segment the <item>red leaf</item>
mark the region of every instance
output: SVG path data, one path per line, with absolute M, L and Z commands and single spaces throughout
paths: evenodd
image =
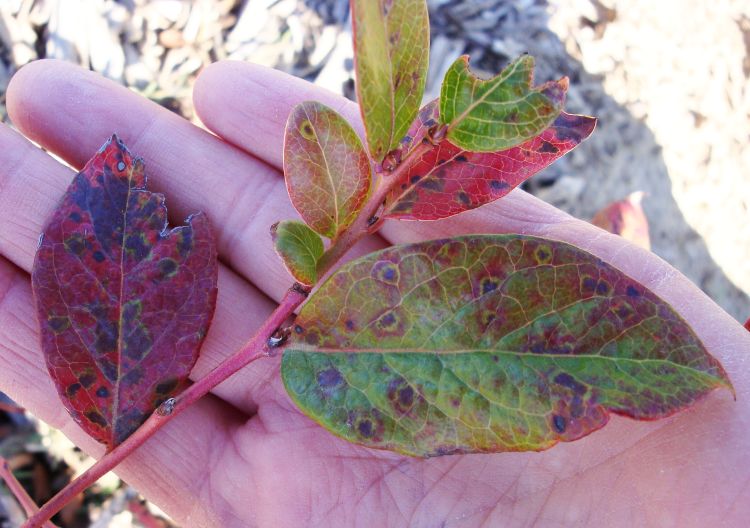
M 744 325 L 745 328 L 749 331 L 750 331 L 750 318 L 748 318 Z
M 647 218 L 640 204 L 645 193 L 640 191 L 632 193 L 624 199 L 611 203 L 595 214 L 592 220 L 593 224 L 611 233 L 616 234 L 646 249 L 650 249 L 649 227 Z
M 76 176 L 44 229 L 33 267 L 32 282 L 47 365 L 61 397 L 70 414 L 87 433 L 111 449 L 130 435 L 163 401 L 180 390 L 195 362 L 213 314 L 217 290 L 217 253 L 207 218 L 199 213 L 188 218 L 186 225 L 168 231 L 163 195 L 147 192 L 143 160 L 133 157 L 121 141 L 114 135 Z
M 448 217 L 484 205 L 504 196 L 521 183 L 571 150 L 590 135 L 594 128 L 597 119 L 591 117 L 567 114 L 563 112 L 546 131 L 518 146 L 502 151 L 491 153 L 478 153 L 465 151 L 445 140 L 438 141 L 437 145 L 411 166 L 402 180 L 387 197 L 384 217 L 405 220 L 434 220 Z M 424 107 L 403 142 L 400 152 L 405 153 L 415 144 L 427 140 L 428 130 L 437 123 L 438 113 L 437 101 L 433 101 Z

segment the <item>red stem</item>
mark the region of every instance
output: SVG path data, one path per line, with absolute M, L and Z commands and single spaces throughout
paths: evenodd
M 155 412 L 130 436 L 122 443 L 106 454 L 90 468 L 69 484 L 49 501 L 24 524 L 24 528 L 37 528 L 41 526 L 75 496 L 83 491 L 116 466 L 151 437 L 162 427 L 219 384 L 248 364 L 258 359 L 271 355 L 272 349 L 268 344 L 268 340 L 306 298 L 307 292 L 294 286 L 287 292 L 279 305 L 252 338 L 237 352 L 175 398 L 166 402 Z
M 76 495 L 84 490 L 117 465 L 139 447 L 169 421 L 220 383 L 251 362 L 270 354 L 268 340 L 305 299 L 309 290 L 293 287 L 288 291 L 275 311 L 243 348 L 223 362 L 206 376 L 187 389 L 172 401 L 165 402 L 149 419 L 121 444 L 106 454 L 90 468 L 58 493 L 24 524 L 24 528 L 38 528 Z M 412 150 L 392 172 L 384 174 L 372 196 L 355 221 L 333 244 L 320 260 L 318 277 L 323 278 L 344 255 L 362 238 L 380 227 L 383 219 L 378 219 L 374 224 L 370 221 L 378 212 L 387 195 L 413 163 L 434 146 L 428 142 L 422 142 Z M 164 406 L 169 402 L 169 407 Z
M 39 509 L 36 504 L 16 478 L 12 472 L 6 459 L 0 456 L 0 480 L 5 481 L 6 485 L 22 507 L 27 516 L 32 516 L 37 513 Z M 42 525 L 46 528 L 57 528 L 52 522 L 47 521 Z

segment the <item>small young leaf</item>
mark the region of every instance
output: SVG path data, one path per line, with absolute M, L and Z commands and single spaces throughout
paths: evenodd
M 389 248 L 346 264 L 323 284 L 300 311 L 282 361 L 282 377 L 288 392 L 302 410 L 332 432 L 352 442 L 418 456 L 464 453 L 547 449 L 559 441 L 572 441 L 604 426 L 611 412 L 641 419 L 657 419 L 689 406 L 713 389 L 732 386 L 719 362 L 709 355 L 689 326 L 672 308 L 638 282 L 586 252 L 561 242 L 519 235 L 474 235 Z
M 424 91 L 429 57 L 429 22 L 426 2 L 422 0 L 352 0 L 352 12 L 358 99 L 367 134 L 369 149 L 373 158 L 379 162 L 394 148 L 405 133 L 418 111 Z
M 565 78 L 532 89 L 534 59 L 526 54 L 513 62 L 494 78 L 487 80 L 478 79 L 469 69 L 468 56 L 462 56 L 451 66 L 446 74 L 441 88 L 440 103 L 440 121 L 448 126 L 447 137 L 454 144 L 466 150 L 477 152 L 494 152 L 515 146 L 537 135 L 550 126 L 562 109 L 568 82 Z
M 45 227 L 33 265 L 32 281 L 46 362 L 62 400 L 72 417 L 87 433 L 111 449 L 127 438 L 161 403 L 181 389 L 191 370 L 212 318 L 217 291 L 217 253 L 207 217 L 199 213 L 188 218 L 187 225 L 167 231 L 167 213 L 162 195 L 147 191 L 143 160 L 132 157 L 122 142 L 114 135 L 76 176 Z
M 317 264 L 324 251 L 324 246 L 320 236 L 302 222 L 294 221 L 283 221 L 273 225 L 271 229 L 276 251 L 281 257 L 285 265 L 294 278 L 302 284 L 311 285 L 317 281 Z
M 488 153 L 469 152 L 455 146 L 445 139 L 438 142 L 435 148 L 427 152 L 406 171 L 403 178 L 387 196 L 383 217 L 405 220 L 434 220 L 448 217 L 487 204 L 504 196 L 517 186 L 571 150 L 592 133 L 596 123 L 596 118 L 569 114 L 562 112 L 550 127 L 537 136 L 517 146 L 500 152 Z M 430 127 L 438 121 L 438 106 L 436 100 L 424 107 L 403 143 L 403 150 L 407 151 L 426 136 Z
M 641 203 L 644 195 L 643 191 L 637 191 L 622 199 L 609 204 L 595 214 L 591 223 L 607 231 L 621 236 L 645 249 L 650 249 L 649 224 Z
M 338 234 L 351 224 L 368 198 L 371 183 L 369 159 L 358 136 L 346 120 L 333 110 L 318 102 L 305 102 L 296 106 L 290 114 L 286 127 L 284 150 L 284 169 L 287 187 L 292 203 L 306 223 L 317 232 L 334 240 Z

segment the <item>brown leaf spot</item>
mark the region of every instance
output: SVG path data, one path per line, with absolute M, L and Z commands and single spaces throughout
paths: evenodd
M 301 135 L 306 139 L 312 141 L 316 141 L 316 136 L 311 121 L 306 119 L 301 122 L 298 129 Z
M 320 340 L 320 336 L 318 332 L 315 330 L 309 330 L 305 336 L 305 342 L 310 345 L 314 346 L 319 344 Z

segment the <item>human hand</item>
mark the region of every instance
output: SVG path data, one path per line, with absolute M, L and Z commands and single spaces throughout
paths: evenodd
M 677 309 L 725 367 L 737 391 L 737 401 L 717 391 L 691 409 L 655 423 L 638 422 L 614 416 L 605 428 L 581 440 L 540 453 L 452 456 L 422 460 L 356 446 L 336 438 L 302 415 L 290 401 L 280 383 L 278 358 L 255 362 L 216 388 L 214 392 L 176 418 L 117 468 L 121 476 L 185 526 L 509 526 L 546 525 L 667 526 L 743 525 L 750 514 L 750 368 L 750 335 L 678 272 L 657 257 L 517 190 L 494 204 L 446 220 L 426 223 L 387 222 L 380 234 L 363 241 L 353 252 L 361 254 L 392 244 L 473 232 L 517 232 L 564 240 L 592 252 L 647 286 Z M 290 107 L 303 100 L 318 99 L 359 123 L 355 105 L 285 74 L 249 64 L 221 62 L 206 69 L 195 87 L 195 108 L 218 139 L 162 108 L 97 75 L 64 63 L 42 60 L 20 70 L 7 93 L 8 110 L 18 130 L 78 169 L 114 131 L 144 160 L 152 189 L 165 193 L 174 224 L 198 209 L 206 212 L 215 228 L 221 260 L 216 316 L 191 378 L 198 379 L 246 342 L 292 281 L 274 253 L 268 231 L 274 221 L 295 217 L 280 173 L 283 130 Z M 42 224 L 70 182 L 73 172 L 8 128 L 1 127 L 0 140 L 0 388 L 96 457 L 103 449 L 77 427 L 64 410 L 44 366 L 28 277 Z

